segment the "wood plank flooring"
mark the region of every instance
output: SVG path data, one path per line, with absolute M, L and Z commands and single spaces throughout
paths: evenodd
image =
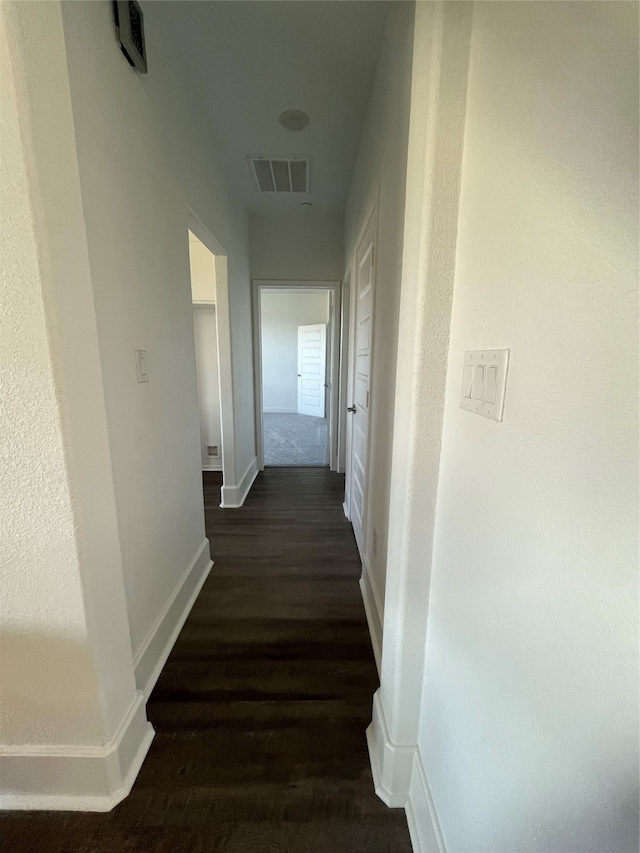
M 358 585 L 360 564 L 352 532 L 342 513 L 343 478 L 324 469 L 280 468 L 260 474 L 242 510 L 220 510 L 217 475 L 205 475 L 205 515 L 215 565 L 187 621 L 149 701 L 148 714 L 157 734 L 131 795 L 109 814 L 45 813 L 8 813 L 0 816 L 0 849 L 9 853 L 293 853 L 407 853 L 411 850 L 404 812 L 389 809 L 374 795 L 365 739 L 377 677 Z

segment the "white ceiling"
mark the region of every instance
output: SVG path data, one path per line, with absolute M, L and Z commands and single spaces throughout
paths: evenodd
M 311 158 L 311 200 L 316 209 L 342 209 L 347 194 L 388 7 L 383 0 L 203 0 L 170 0 L 153 4 L 153 14 L 164 19 L 166 30 L 187 73 L 188 83 L 206 113 L 217 146 L 223 151 L 233 188 L 252 210 L 277 211 L 295 209 L 306 196 L 298 194 L 258 194 L 245 158 L 247 154 Z M 302 109 L 310 115 L 310 126 L 299 133 L 290 132 L 279 126 L 278 115 L 286 109 Z M 147 45 L 152 74 L 152 45 Z

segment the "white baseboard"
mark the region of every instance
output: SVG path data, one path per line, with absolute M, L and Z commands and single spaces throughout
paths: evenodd
M 342 504 L 343 510 L 346 519 L 350 521 L 350 517 L 349 512 L 346 501 Z
M 223 485 L 221 489 L 221 506 L 224 508 L 241 508 L 259 472 L 257 457 L 254 457 L 247 468 L 239 484 L 235 486 L 229 485 Z
M 298 412 L 297 408 L 281 408 L 263 407 L 263 413 L 272 413 L 293 414 L 297 414 Z
M 360 587 L 366 614 L 375 659 L 379 676 L 381 671 L 381 659 L 384 615 L 381 600 L 376 588 L 376 585 L 367 560 L 365 559 L 362 565 L 362 575 L 360 581 Z
M 1 775 L 4 791 L 0 795 L 0 810 L 40 810 L 109 811 L 129 794 L 153 739 L 155 731 L 146 718 L 144 697 L 138 690 L 130 707 L 113 738 L 105 746 L 45 745 L 3 747 L 0 755 Z
M 406 805 L 406 815 L 413 849 L 414 853 L 447 853 L 441 829 L 424 767 L 419 751 L 415 750 L 408 798 Z
M 416 749 L 414 744 L 394 744 L 391 739 L 380 696 L 380 691 L 374 693 L 372 721 L 366 732 L 375 791 L 379 798 L 388 806 L 394 808 L 404 807 L 408 799 L 414 754 Z
M 199 548 L 141 646 L 134 656 L 135 681 L 147 701 L 155 684 L 213 564 L 210 558 L 209 543 L 208 539 L 204 539 Z
M 222 471 L 222 459 L 212 459 L 202 463 L 202 471 Z
M 388 807 L 405 809 L 414 853 L 447 853 L 440 825 L 422 760 L 416 744 L 394 744 L 391 739 L 379 691 L 374 694 L 372 722 L 366 732 L 375 791 L 377 795 Z

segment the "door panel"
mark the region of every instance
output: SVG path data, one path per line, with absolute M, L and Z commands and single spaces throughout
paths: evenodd
M 357 249 L 356 259 L 355 306 L 355 328 L 353 400 L 354 407 L 352 435 L 350 484 L 351 518 L 357 543 L 362 558 L 365 552 L 366 520 L 366 509 L 368 482 L 368 469 L 371 387 L 373 313 L 375 219 L 372 218 Z
M 298 326 L 298 413 L 324 418 L 325 414 L 326 339 L 326 324 Z
M 361 375 L 356 378 L 355 389 L 355 401 L 356 407 L 366 408 L 368 384 Z

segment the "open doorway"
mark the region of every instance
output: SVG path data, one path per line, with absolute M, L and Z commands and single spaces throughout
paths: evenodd
M 329 439 L 327 401 L 327 325 L 329 321 L 329 292 L 325 290 L 272 291 L 266 290 L 261 292 L 260 310 L 262 360 L 263 436 L 264 466 L 329 466 Z
M 256 377 L 256 415 L 261 468 L 272 466 L 301 467 L 330 467 L 335 471 L 337 396 L 339 380 L 339 330 L 336 326 L 340 286 L 331 282 L 290 283 L 254 282 Z
M 198 394 L 202 471 L 222 471 L 222 430 L 220 412 L 219 368 L 217 346 L 217 331 L 215 281 L 215 258 L 209 249 L 189 230 L 189 250 Z
M 234 506 L 235 476 L 233 389 L 231 369 L 230 327 L 228 297 L 228 269 L 226 252 L 191 211 L 189 217 L 188 239 L 199 411 L 201 465 L 205 482 L 220 489 L 221 506 Z

